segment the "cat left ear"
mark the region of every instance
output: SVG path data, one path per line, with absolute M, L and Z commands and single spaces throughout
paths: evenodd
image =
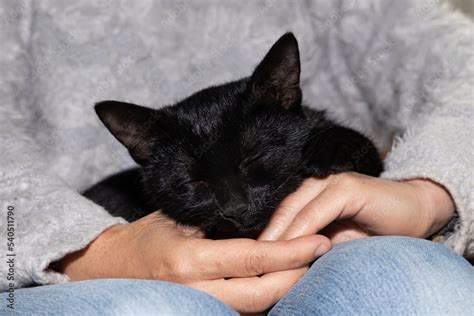
M 103 101 L 95 104 L 95 110 L 100 119 L 109 130 L 129 151 L 133 159 L 138 163 L 142 163 L 148 159 L 151 153 L 152 140 L 155 136 L 157 129 L 155 125 L 156 121 L 156 115 L 157 111 L 152 109 L 128 103 L 113 101 Z
M 301 103 L 300 74 L 300 61 L 298 43 L 295 37 L 292 33 L 286 33 L 273 45 L 262 61 L 257 67 L 251 77 L 250 81 L 252 94 L 259 100 L 265 103 L 279 103 L 283 108 L 288 109 Z

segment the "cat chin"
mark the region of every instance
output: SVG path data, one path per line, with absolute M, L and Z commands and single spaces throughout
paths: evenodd
M 206 238 L 211 239 L 215 239 L 215 240 L 219 239 L 240 238 L 244 238 L 257 239 L 263 230 L 264 226 L 262 225 L 241 227 L 237 229 L 229 230 L 222 229 L 222 225 L 216 225 L 211 228 L 203 229 L 206 233 Z
M 240 238 L 244 238 L 257 239 L 261 231 L 249 232 L 248 233 L 239 231 L 229 232 L 216 231 L 214 232 L 210 232 L 206 233 L 206 238 L 216 240 L 223 239 Z
M 244 230 L 240 229 L 230 230 L 224 230 L 217 228 L 211 228 L 213 229 L 206 230 L 206 238 L 211 239 L 218 239 L 241 238 L 248 238 L 255 239 L 260 235 L 261 231 L 261 229 L 248 229 L 248 228 Z

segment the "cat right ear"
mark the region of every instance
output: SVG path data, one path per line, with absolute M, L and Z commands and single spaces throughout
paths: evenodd
M 100 119 L 114 136 L 118 140 L 128 149 L 133 159 L 140 164 L 148 160 L 151 153 L 151 147 L 153 143 L 153 139 L 156 132 L 156 117 L 157 111 L 152 109 L 133 104 L 116 101 L 103 101 L 95 104 L 95 110 Z
M 264 58 L 256 68 L 250 79 L 251 89 L 254 96 L 265 103 L 278 104 L 285 109 L 297 107 L 301 104 L 302 95 L 300 87 L 300 60 L 298 43 L 295 37 L 292 33 L 286 33 L 274 44 Z

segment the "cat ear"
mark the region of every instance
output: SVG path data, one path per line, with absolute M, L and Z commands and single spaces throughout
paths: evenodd
M 109 130 L 129 151 L 133 159 L 138 163 L 142 163 L 148 159 L 151 153 L 152 140 L 156 131 L 155 122 L 156 124 L 156 115 L 157 111 L 152 109 L 128 103 L 113 101 L 103 101 L 95 104 L 95 110 L 100 119 Z
M 363 135 L 351 129 L 340 126 L 332 126 L 322 130 L 320 129 L 313 131 L 312 136 L 307 143 L 304 152 L 307 159 L 304 169 L 307 176 L 312 176 L 325 177 L 331 174 L 352 171 L 374 176 L 378 176 L 383 170 L 383 164 L 380 158 L 379 154 L 372 141 Z
M 270 103 L 279 103 L 283 108 L 288 109 L 294 105 L 298 105 L 301 103 L 300 76 L 300 60 L 297 40 L 292 33 L 286 33 L 273 45 L 263 60 L 257 67 L 252 75 L 250 80 L 252 93 L 258 100 Z

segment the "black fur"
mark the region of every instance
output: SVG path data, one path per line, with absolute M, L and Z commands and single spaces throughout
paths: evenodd
M 207 232 L 208 237 L 256 237 L 267 224 L 273 212 L 282 199 L 297 188 L 305 178 L 311 176 L 324 177 L 336 172 L 354 171 L 374 176 L 380 175 L 383 166 L 376 149 L 370 140 L 356 131 L 338 125 L 326 118 L 323 112 L 311 110 L 301 104 L 301 91 L 299 86 L 300 66 L 297 40 L 288 32 L 277 41 L 250 77 L 200 91 L 174 105 L 155 110 L 131 104 L 114 101 L 102 101 L 95 108 L 100 118 L 115 137 L 127 148 L 140 167 L 105 180 L 86 191 L 84 195 L 103 206 L 112 213 L 133 220 L 159 209 L 179 223 L 200 226 Z

